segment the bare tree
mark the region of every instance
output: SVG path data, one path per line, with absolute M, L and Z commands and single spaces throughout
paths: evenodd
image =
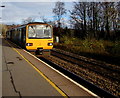
M 45 17 L 46 16 L 41 16 L 42 21 L 45 23 L 49 22 L 48 21 Z
M 118 12 L 116 8 L 116 3 L 114 2 L 102 2 L 101 5 L 101 9 L 102 13 L 101 18 L 103 25 L 103 27 L 106 33 L 105 32 L 105 37 L 106 39 L 110 39 L 111 37 L 112 36 L 113 36 L 114 31 L 115 33 L 116 26 L 115 26 L 117 22 L 116 19 L 117 21 L 117 16 Z
M 53 8 L 53 12 L 56 16 L 57 17 L 57 21 L 58 27 L 61 27 L 61 20 L 62 16 L 66 13 L 66 9 L 64 8 L 65 6 L 64 2 L 62 2 L 58 1 L 57 3 L 56 1 L 55 8 Z
M 81 36 L 79 37 L 84 38 L 87 34 L 87 26 L 86 28 L 87 24 L 87 2 L 74 2 L 74 8 L 71 13 L 70 11 L 71 14 L 71 18 L 75 21 L 75 29 L 81 30 L 83 31 L 78 34 L 78 36 Z
M 99 26 L 98 28 L 99 24 L 99 20 L 98 16 L 99 12 L 100 9 L 98 8 L 99 4 L 100 3 L 95 2 L 97 3 L 93 3 L 93 7 L 92 5 L 93 11 L 93 27 L 94 33 L 94 37 L 97 37 L 98 34 L 97 33 Z
M 112 40 L 115 35 L 115 33 L 118 29 L 118 26 L 120 18 L 119 19 L 120 14 L 119 9 L 120 9 L 119 7 L 120 3 L 118 2 L 119 3 L 113 2 L 74 2 L 74 7 L 72 11 L 69 11 L 71 15 L 70 17 L 72 18 L 72 23 L 74 23 L 74 28 L 79 30 L 77 35 L 83 38 L 86 37 L 91 37 L 89 38 L 93 37 L 99 39 L 101 37 L 108 39 L 112 38 Z M 101 29 L 101 33 L 100 31 Z M 74 22 L 73 21 L 74 19 Z
M 100 4 L 97 2 L 88 2 L 87 11 L 87 29 L 89 33 L 89 35 L 87 36 L 93 37 L 97 37 L 98 33 L 97 35 L 97 31 L 99 30 L 99 16 L 100 8 Z
M 115 26 L 117 30 L 120 30 L 120 1 L 118 2 L 116 2 L 116 8 L 117 12 L 116 15 L 117 13 L 116 18 L 116 25 Z
M 24 24 L 26 24 L 30 22 L 34 22 L 36 20 L 34 18 L 30 17 L 26 18 L 28 19 L 23 19 L 22 22 Z
M 115 31 L 115 38 L 119 40 L 120 38 L 120 1 L 115 3 L 116 7 L 115 5 L 116 12 L 116 16 L 115 14 L 113 18 L 112 17 L 113 21 L 113 27 Z M 115 17 L 115 18 L 114 19 L 114 17 Z

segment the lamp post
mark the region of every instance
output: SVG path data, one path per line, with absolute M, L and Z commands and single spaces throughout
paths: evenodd
M 6 5 L 1 5 L 0 7 L 4 8 L 5 6 Z M 2 31 L 3 30 L 0 30 L 0 36 Z M 0 19 L 2 19 L 1 16 Z M 2 29 L 1 26 L 0 29 Z
M 6 7 L 3 5 L 1 6 L 0 7 Z
M 1 8 L 5 7 L 5 5 L 1 5 L 0 7 L 3 7 Z M 0 18 L 1 20 L 1 16 Z

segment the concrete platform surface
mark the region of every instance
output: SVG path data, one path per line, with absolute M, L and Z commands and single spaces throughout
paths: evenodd
M 61 94 L 56 90 L 36 71 L 30 66 L 28 62 L 27 62 L 15 51 L 3 40 L 2 55 L 2 68 L 3 72 L 2 77 L 3 75 L 2 84 L 2 96 L 61 96 Z
M 44 63 L 32 56 L 22 49 L 18 47 L 13 44 L 11 44 L 6 40 L 1 37 L 0 37 L 2 40 L 2 96 L 66 96 L 64 95 L 71 96 L 87 96 L 91 97 L 95 94 L 88 92 L 74 83 L 72 82 L 68 79 L 64 77 L 60 74 L 49 67 Z M 40 70 L 40 72 L 38 71 L 36 70 Z M 34 67 L 35 65 L 35 69 Z M 15 48 L 12 48 L 13 47 Z

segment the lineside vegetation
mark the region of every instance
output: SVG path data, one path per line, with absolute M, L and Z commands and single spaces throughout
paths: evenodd
M 109 63 L 118 64 L 116 65 L 120 64 L 119 59 L 120 61 L 120 40 L 113 41 L 107 40 L 101 40 L 91 39 L 87 38 L 83 40 L 78 38 L 69 37 L 67 36 L 63 36 L 62 38 L 61 36 L 60 43 L 56 43 L 55 42 L 54 47 L 57 48 L 67 51 L 77 54 L 85 56 L 96 59 L 105 61 Z

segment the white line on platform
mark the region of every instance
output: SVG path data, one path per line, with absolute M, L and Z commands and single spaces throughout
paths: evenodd
M 27 52 L 27 51 L 23 49 L 23 51 L 24 51 L 38 60 L 49 67 L 55 71 L 69 80 L 75 84 L 89 93 L 94 96 L 98 97 L 99 96 L 95 94 L 83 86 L 79 84 L 70 78 L 59 71 L 52 67 L 50 65 L 39 59 L 35 56 L 29 52 Z

